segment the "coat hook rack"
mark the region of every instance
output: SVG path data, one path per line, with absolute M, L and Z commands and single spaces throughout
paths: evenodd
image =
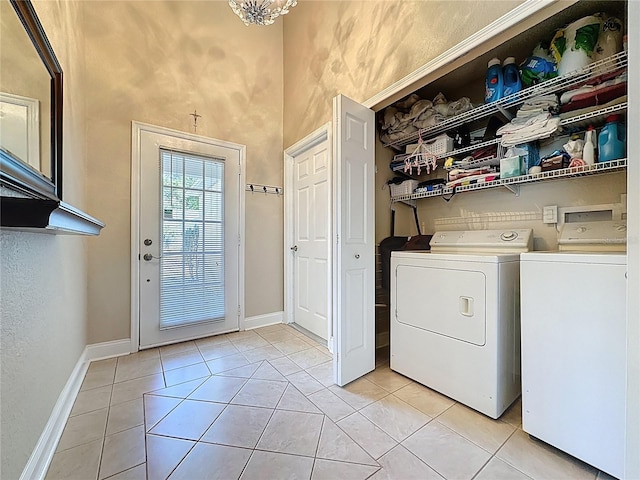
M 270 194 L 281 195 L 284 193 L 282 187 L 275 186 L 271 186 L 252 183 L 254 184 L 246 184 L 245 190 L 248 191 L 257 193 Z

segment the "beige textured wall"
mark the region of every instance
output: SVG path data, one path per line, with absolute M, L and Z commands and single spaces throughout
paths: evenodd
M 370 1 L 302 1 L 284 18 L 285 98 L 284 141 L 286 148 L 331 119 L 332 98 L 340 92 L 357 101 L 364 101 L 490 23 L 523 1 L 517 0 L 499 0 L 489 1 L 475 0 L 453 1 L 374 0 Z
M 54 405 L 86 344 L 86 287 L 87 283 L 86 240 L 80 237 L 2 231 L 0 235 L 0 256 L 1 390 L 0 406 L 1 416 L 1 478 L 14 479 L 19 477 L 44 428 Z M 84 210 L 84 160 L 82 72 L 82 44 L 76 36 L 76 27 L 80 20 L 77 5 L 70 2 L 46 0 L 33 2 L 64 71 L 65 92 L 64 103 L 65 200 Z
M 282 186 L 282 26 L 279 22 L 267 28 L 247 27 L 235 16 L 226 2 L 183 1 L 179 2 L 129 2 L 95 1 L 84 3 L 87 68 L 87 120 L 88 179 L 90 211 L 109 225 L 100 237 L 90 242 L 90 270 L 89 301 L 90 308 L 89 343 L 128 338 L 130 334 L 130 133 L 133 120 L 193 133 L 191 112 L 195 109 L 203 117 L 198 120 L 197 134 L 247 145 L 246 178 L 248 182 Z M 282 264 L 282 199 L 274 196 L 255 198 L 246 197 L 246 316 L 281 311 L 283 307 Z

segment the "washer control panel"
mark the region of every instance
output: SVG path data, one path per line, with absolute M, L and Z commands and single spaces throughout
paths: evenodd
M 574 223 L 565 223 L 561 230 L 558 242 L 560 246 L 569 245 L 589 244 L 596 245 L 621 244 L 626 244 L 627 229 L 625 221 L 592 221 L 594 222 Z

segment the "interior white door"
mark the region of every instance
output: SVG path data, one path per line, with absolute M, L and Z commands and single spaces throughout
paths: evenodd
M 334 279 L 334 316 L 335 322 L 334 375 L 336 383 L 342 386 L 367 373 L 375 368 L 375 280 L 374 260 L 375 256 L 374 233 L 374 179 L 375 157 L 374 148 L 375 116 L 373 111 L 340 94 L 334 100 L 334 177 L 335 204 L 334 215 L 336 239 Z
M 241 169 L 239 149 L 209 139 L 205 142 L 160 132 L 141 130 L 139 144 L 140 153 L 139 262 L 139 346 L 144 348 L 231 331 L 238 329 L 240 312 L 239 291 L 240 274 L 239 269 Z
M 329 168 L 330 155 L 328 141 L 326 140 L 293 157 L 294 181 L 294 244 L 290 253 L 294 256 L 293 286 L 294 304 L 294 322 L 305 329 L 326 340 L 329 329 L 329 318 L 328 311 L 331 291 L 330 287 L 331 273 L 329 262 L 329 239 L 331 211 Z

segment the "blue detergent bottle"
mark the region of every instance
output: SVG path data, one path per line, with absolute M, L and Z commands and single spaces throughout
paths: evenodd
M 509 57 L 504 60 L 503 65 L 503 97 L 505 97 L 520 91 L 522 89 L 522 85 L 519 73 L 519 70 L 515 62 L 515 57 Z
M 494 58 L 488 62 L 488 69 L 486 75 L 485 103 L 490 103 L 500 99 L 503 95 L 503 73 L 500 60 L 498 58 Z
M 598 137 L 598 161 L 602 162 L 620 159 L 626 157 L 626 128 L 620 121 L 620 115 L 613 114 L 606 118 L 606 124 L 602 129 Z

